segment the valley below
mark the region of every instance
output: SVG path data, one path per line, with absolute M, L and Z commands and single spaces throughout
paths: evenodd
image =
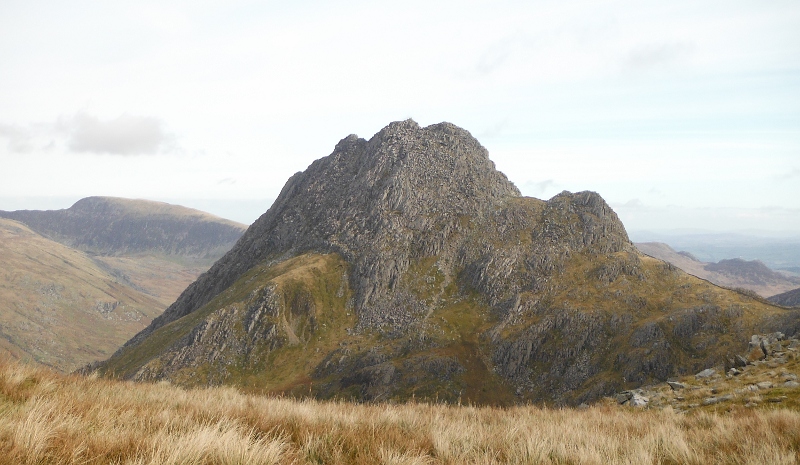
M 636 247 L 643 253 L 672 264 L 690 274 L 709 281 L 717 285 L 729 288 L 740 288 L 750 290 L 765 298 L 800 288 L 800 277 L 793 272 L 772 270 L 759 260 L 745 260 L 737 258 L 723 259 L 718 262 L 703 262 L 688 252 L 675 250 L 665 243 L 653 242 L 636 243 Z
M 185 208 L 152 202 L 105 198 L 84 199 L 71 209 L 55 211 L 0 212 L 0 352 L 13 359 L 47 366 L 61 372 L 70 372 L 88 363 L 107 358 L 132 336 L 144 328 L 179 296 L 181 292 L 209 267 L 222 250 L 230 247 L 245 227 Z M 227 238 L 211 237 L 204 242 L 192 241 L 191 227 L 202 230 L 202 222 L 229 229 Z M 169 246 L 174 240 L 164 240 L 167 236 L 184 238 L 185 247 Z M 137 230 L 138 225 L 145 227 L 150 221 L 149 233 Z

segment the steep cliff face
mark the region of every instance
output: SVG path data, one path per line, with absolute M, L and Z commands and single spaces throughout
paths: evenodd
M 104 373 L 141 380 L 167 379 L 188 385 L 229 383 L 253 389 L 371 400 L 420 398 L 500 404 L 537 400 L 562 404 L 579 402 L 724 360 L 725 356 L 745 349 L 749 333 L 763 326 L 795 325 L 797 314 L 703 282 L 659 261 L 638 254 L 617 216 L 596 192 L 562 193 L 547 201 L 523 197 L 488 158 L 486 150 L 465 131 L 447 123 L 421 128 L 413 120 L 390 124 L 368 141 L 350 135 L 338 143 L 333 153 L 290 178 L 273 207 L 255 222 L 233 249 L 193 284 L 171 307 L 99 368 Z
M 466 218 L 483 218 L 495 204 L 505 198 L 520 194 L 488 158 L 488 153 L 468 132 L 447 122 L 421 129 L 415 122 L 409 120 L 390 124 L 369 141 L 351 135 L 339 142 L 332 154 L 315 162 L 305 171 L 291 177 L 270 209 L 253 224 L 233 250 L 219 261 L 153 324 L 154 328 L 194 311 L 230 285 L 245 272 L 264 259 L 277 260 L 310 250 L 338 253 L 353 265 L 352 283 L 356 289 L 356 304 L 364 325 L 375 326 L 393 317 L 406 318 L 402 315 L 387 315 L 387 306 L 399 312 L 407 312 L 414 304 L 401 308 L 389 304 L 398 295 L 394 288 L 409 265 L 411 258 L 441 254 L 454 259 L 454 250 L 445 250 L 467 225 Z

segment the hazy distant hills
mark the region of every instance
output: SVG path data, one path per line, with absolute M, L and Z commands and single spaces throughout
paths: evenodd
M 186 208 L 154 202 L 95 197 L 82 200 L 68 210 L 0 212 L 0 350 L 22 360 L 40 363 L 62 371 L 71 371 L 89 362 L 107 357 L 131 336 L 144 328 L 240 236 L 245 226 Z
M 700 261 L 688 252 L 677 252 L 666 244 L 657 242 L 635 243 L 640 251 L 646 254 L 670 263 L 692 275 L 705 279 L 715 284 L 731 288 L 742 288 L 752 290 L 765 298 L 777 294 L 796 288 L 800 285 L 800 278 L 774 271 L 758 260 L 724 259 L 716 263 L 708 263 Z
M 756 231 L 748 233 L 722 233 L 681 231 L 661 232 L 636 231 L 632 236 L 636 243 L 656 242 L 669 244 L 675 250 L 688 252 L 701 262 L 712 263 L 732 257 L 737 257 L 748 261 L 759 260 L 772 270 L 781 271 L 789 271 L 800 275 L 800 237 L 789 233 L 779 234 L 772 234 Z
M 769 297 L 768 300 L 774 303 L 785 306 L 790 307 L 800 307 L 800 287 L 780 294 Z
M 22 222 L 38 233 L 65 245 L 91 253 L 116 256 L 143 253 L 152 253 L 199 259 L 215 259 L 231 248 L 247 226 L 193 209 L 159 202 L 108 197 L 89 197 L 78 201 L 68 209 L 48 211 L 33 211 L 25 210 L 9 212 L 0 211 L 0 216 Z
M 229 384 L 261 392 L 278 392 L 329 398 L 400 401 L 414 399 L 482 404 L 507 404 L 536 401 L 572 405 L 676 375 L 696 372 L 747 351 L 751 334 L 779 330 L 792 335 L 800 328 L 800 312 L 771 305 L 753 295 L 721 288 L 657 259 L 638 253 L 616 213 L 594 192 L 564 192 L 546 201 L 522 196 L 489 159 L 487 150 L 468 132 L 447 122 L 422 128 L 411 120 L 392 123 L 367 140 L 351 135 L 341 140 L 332 152 L 290 178 L 272 206 L 247 231 L 236 245 L 183 293 L 174 304 L 98 368 L 102 374 L 136 380 L 164 380 L 188 386 Z

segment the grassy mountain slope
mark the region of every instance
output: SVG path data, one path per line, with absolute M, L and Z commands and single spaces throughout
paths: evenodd
M 144 327 L 163 310 L 164 305 L 153 297 L 119 282 L 116 277 L 86 254 L 42 237 L 22 224 L 11 220 L 0 219 L 0 329 L 3 350 L 20 360 L 37 362 L 62 371 L 70 371 L 90 361 L 108 356 L 132 334 Z
M 0 248 L 0 261 L 3 271 L 0 281 L 2 314 L 0 318 L 0 349 L 20 359 L 41 363 L 63 371 L 73 370 L 87 363 L 106 358 L 124 342 L 144 328 L 167 307 L 241 235 L 245 226 L 187 208 L 156 202 L 100 197 L 92 197 L 80 201 L 67 210 L 0 212 L 0 232 L 3 238 Z
M 57 375 L 43 369 L 0 361 L 0 456 L 10 463 L 63 464 L 107 463 L 328 464 L 535 464 L 595 463 L 612 464 L 651 463 L 712 464 L 735 463 L 795 463 L 800 450 L 800 412 L 767 402 L 747 409 L 738 401 L 715 412 L 676 413 L 670 409 L 643 410 L 600 404 L 583 409 L 549 409 L 531 405 L 503 409 L 487 407 L 435 405 L 422 403 L 368 405 L 247 395 L 228 388 L 184 390 L 166 383 L 127 383 L 94 378 Z M 786 394 L 796 396 L 797 389 Z
M 693 275 L 712 282 L 718 285 L 733 288 L 741 288 L 753 291 L 765 298 L 780 293 L 796 288 L 800 283 L 799 279 L 771 270 L 759 261 L 749 261 L 738 259 L 725 260 L 715 263 L 708 263 L 700 261 L 686 252 L 676 252 L 668 244 L 653 242 L 635 243 L 639 250 L 646 254 L 670 263 Z
M 622 252 L 607 256 L 575 255 L 550 279 L 559 284 L 544 292 L 520 294 L 518 308 L 530 309 L 501 317 L 475 290 L 461 289 L 455 279 L 446 284 L 434 256 L 413 262 L 404 278 L 423 300 L 436 301 L 429 314 L 409 330 L 358 331 L 348 278 L 351 268 L 339 255 L 304 254 L 284 261 L 267 260 L 255 267 L 201 309 L 161 327 L 138 345 L 123 348 L 101 368 L 103 373 L 140 380 L 166 380 L 186 386 L 230 384 L 250 391 L 360 400 L 408 400 L 413 398 L 490 405 L 507 405 L 528 401 L 578 403 L 642 384 L 697 371 L 721 362 L 725 356 L 745 352 L 749 335 L 787 316 L 786 311 L 700 280 L 655 259 Z

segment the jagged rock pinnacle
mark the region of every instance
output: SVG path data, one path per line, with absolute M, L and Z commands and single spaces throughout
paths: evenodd
M 333 153 L 312 163 L 306 171 L 297 173 L 289 179 L 271 208 L 254 223 L 239 243 L 154 323 L 154 328 L 189 313 L 208 301 L 252 266 L 269 257 L 287 256 L 310 250 L 337 252 L 356 265 L 359 307 L 377 302 L 405 269 L 410 255 L 421 256 L 438 254 L 464 216 L 480 217 L 501 199 L 520 196 L 519 190 L 489 160 L 487 151 L 469 132 L 449 123 L 441 123 L 422 128 L 412 120 L 390 123 L 368 141 L 351 134 L 337 143 Z M 366 282 L 357 278 L 372 275 Z
M 492 305 L 500 305 L 524 289 L 543 285 L 543 280 L 570 251 L 594 246 L 604 253 L 633 248 L 619 219 L 596 193 L 562 194 L 541 206 L 560 221 L 558 231 L 547 222 L 539 224 L 540 213 L 505 208 L 510 200 L 520 197 L 520 192 L 492 163 L 485 148 L 467 131 L 447 122 L 422 128 L 412 120 L 391 123 L 367 141 L 352 134 L 337 143 L 333 153 L 312 163 L 306 170 L 290 177 L 272 207 L 251 226 L 235 247 L 196 282 L 157 320 L 128 344 L 136 344 L 152 330 L 200 308 L 255 265 L 265 260 L 280 260 L 311 251 L 338 253 L 353 266 L 350 286 L 355 290 L 355 305 L 360 327 L 406 326 L 429 312 L 430 304 L 415 297 L 413 291 L 401 281 L 413 259 L 437 256 L 437 266 L 446 277 L 454 276 L 456 269 L 467 268 L 463 279 L 485 293 Z M 487 236 L 501 243 L 523 229 L 537 225 L 535 247 L 487 247 Z

